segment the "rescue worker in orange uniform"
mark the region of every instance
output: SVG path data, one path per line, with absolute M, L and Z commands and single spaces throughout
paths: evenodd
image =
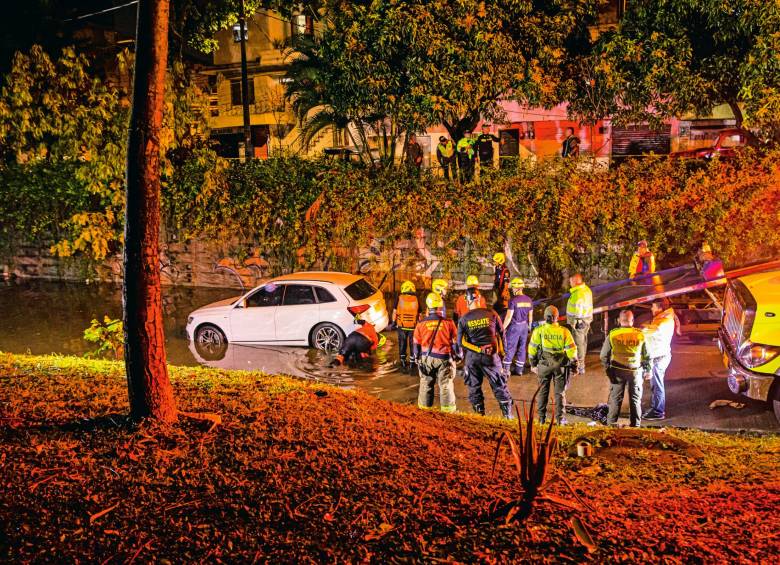
M 637 250 L 632 257 L 629 268 L 629 277 L 634 278 L 642 275 L 654 273 L 656 269 L 656 263 L 654 255 L 648 248 L 648 244 L 646 240 L 638 241 L 638 246 Z
M 493 261 L 495 266 L 494 273 L 494 283 L 493 287 L 496 299 L 494 304 L 494 308 L 501 318 L 505 316 L 510 295 L 509 290 L 510 272 L 506 265 L 506 258 L 504 253 L 499 252 L 494 254 Z
M 443 301 L 440 295 L 431 292 L 426 298 L 427 316 L 418 323 L 414 331 L 414 345 L 420 379 L 418 397 L 418 406 L 424 408 L 432 408 L 434 399 L 434 387 L 438 381 L 440 396 L 440 408 L 442 412 L 454 412 L 456 408 L 454 387 L 455 361 L 459 356 L 459 347 L 457 341 L 457 330 L 453 321 L 443 315 Z
M 487 308 L 487 304 L 486 300 L 479 290 L 479 280 L 477 276 L 473 275 L 469 275 L 466 279 L 467 292 L 471 291 L 471 293 L 475 298 L 478 308 Z M 459 296 L 456 302 L 453 316 L 455 323 L 469 311 L 469 307 L 466 298 L 466 292 L 463 295 Z
M 331 364 L 333 366 L 342 365 L 348 363 L 353 359 L 356 361 L 368 358 L 371 352 L 376 351 L 380 339 L 374 325 L 359 317 L 361 313 L 367 311 L 369 306 L 365 304 L 365 308 L 356 315 L 355 322 L 359 327 L 347 337 L 338 354 Z
M 398 334 L 398 338 L 399 358 L 402 369 L 410 368 L 415 362 L 414 350 L 412 344 L 413 335 L 419 316 L 419 305 L 416 293 L 416 287 L 411 281 L 405 280 L 401 286 L 401 291 L 392 314 L 392 319 Z

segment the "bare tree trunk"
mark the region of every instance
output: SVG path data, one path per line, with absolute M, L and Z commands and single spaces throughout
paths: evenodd
M 123 305 L 124 318 L 125 358 L 131 414 L 136 419 L 151 417 L 168 423 L 177 419 L 175 402 L 167 371 L 159 264 L 160 206 L 160 132 L 162 121 L 164 88 L 168 49 L 169 0 L 139 0 L 132 112 L 130 120 L 127 154 Z
M 727 103 L 731 110 L 735 118 L 735 127 L 742 127 L 743 119 L 743 115 L 741 110 L 737 102 L 729 100 Z

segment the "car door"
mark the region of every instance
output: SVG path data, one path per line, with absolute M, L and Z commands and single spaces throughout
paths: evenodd
M 284 285 L 269 283 L 253 292 L 233 309 L 230 316 L 232 341 L 237 342 L 271 342 L 276 340 L 275 314 L 281 304 L 284 292 Z
M 307 341 L 310 331 L 319 321 L 319 309 L 312 286 L 307 284 L 286 284 L 282 305 L 277 308 L 275 313 L 276 323 L 276 341 Z

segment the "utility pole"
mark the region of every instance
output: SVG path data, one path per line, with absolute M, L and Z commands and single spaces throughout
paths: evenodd
M 244 6 L 244 0 L 240 0 L 239 24 L 241 63 L 241 88 L 243 112 L 243 120 L 245 157 L 247 161 L 252 159 L 253 155 L 249 105 L 249 93 L 246 46 L 247 27 Z

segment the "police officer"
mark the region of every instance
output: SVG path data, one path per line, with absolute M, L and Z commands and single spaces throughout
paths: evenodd
M 578 357 L 577 370 L 579 374 L 585 374 L 585 359 L 587 351 L 589 330 L 593 319 L 593 303 L 591 290 L 584 282 L 581 273 L 576 273 L 570 277 L 570 295 L 567 303 L 566 312 L 567 321 L 577 346 Z
M 437 146 L 437 158 L 443 170 L 445 179 L 450 181 L 450 170 L 452 173 L 452 177 L 455 181 L 457 178 L 457 168 L 455 152 L 455 145 L 451 140 L 444 136 L 440 136 L 438 145 Z
M 481 171 L 494 167 L 494 153 L 493 142 L 500 142 L 500 138 L 490 133 L 490 124 L 483 124 L 482 128 L 482 132 L 476 139 L 476 143 Z
M 469 275 L 466 279 L 467 291 L 471 291 L 472 295 L 476 297 L 477 307 L 482 308 L 487 308 L 487 304 L 486 300 L 479 290 L 479 280 L 477 276 L 473 275 Z M 453 318 L 456 323 L 458 322 L 459 318 L 463 317 L 469 310 L 468 304 L 466 298 L 466 293 L 458 297 L 455 304 Z
M 415 361 L 414 352 L 411 346 L 413 333 L 417 323 L 419 315 L 419 305 L 416 293 L 416 287 L 411 281 L 405 280 L 401 286 L 401 291 L 392 314 L 392 318 L 396 328 L 398 336 L 399 359 L 402 368 L 405 369 L 412 366 Z M 407 366 L 407 352 L 409 352 L 409 363 Z
M 565 392 L 569 368 L 576 363 L 577 355 L 577 347 L 571 334 L 568 329 L 558 324 L 559 313 L 557 308 L 549 305 L 544 312 L 545 322 L 534 329 L 531 335 L 529 346 L 529 361 L 533 371 L 538 374 L 539 388 L 537 400 L 537 419 L 543 424 L 546 420 L 550 386 L 552 382 L 554 390 L 555 408 L 555 420 L 562 424 L 567 424 L 564 417 L 565 399 Z
M 642 331 L 633 327 L 634 319 L 633 313 L 629 310 L 622 310 L 619 315 L 619 327 L 612 330 L 605 341 L 601 351 L 600 358 L 610 382 L 607 422 L 608 425 L 616 425 L 627 386 L 629 391 L 630 426 L 639 427 L 641 423 L 641 412 L 642 380 L 643 372 L 649 372 L 650 362 L 645 337 Z
M 506 313 L 507 303 L 509 299 L 509 290 L 510 272 L 506 265 L 506 258 L 504 253 L 498 252 L 493 255 L 494 269 L 494 281 L 493 288 L 496 300 L 495 299 L 494 308 L 499 315 L 503 317 Z
M 513 419 L 513 401 L 507 387 L 507 379 L 503 372 L 500 355 L 503 347 L 503 329 L 501 321 L 494 311 L 478 307 L 476 297 L 470 288 L 465 295 L 470 310 L 458 322 L 458 343 L 465 351 L 464 380 L 469 390 L 468 397 L 474 411 L 480 414 L 485 415 L 484 396 L 482 390 L 483 381 L 486 376 L 505 419 Z
M 458 166 L 460 173 L 461 182 L 465 183 L 473 180 L 475 152 L 474 147 L 474 140 L 470 138 L 469 134 L 467 134 L 459 140 L 456 146 Z
M 426 298 L 427 316 L 417 324 L 414 333 L 414 346 L 417 359 L 420 380 L 418 398 L 418 407 L 428 408 L 433 405 L 434 395 L 434 386 L 438 381 L 440 396 L 440 408 L 442 412 L 454 412 L 456 408 L 454 388 L 455 360 L 458 356 L 457 330 L 453 321 L 445 317 L 443 313 L 444 304 L 441 296 L 431 292 Z
M 532 300 L 524 294 L 524 280 L 516 277 L 509 282 L 512 294 L 504 320 L 505 336 L 505 356 L 503 360 L 505 375 L 516 374 L 521 375 L 525 366 L 527 345 L 529 330 L 533 315 L 533 307 Z

